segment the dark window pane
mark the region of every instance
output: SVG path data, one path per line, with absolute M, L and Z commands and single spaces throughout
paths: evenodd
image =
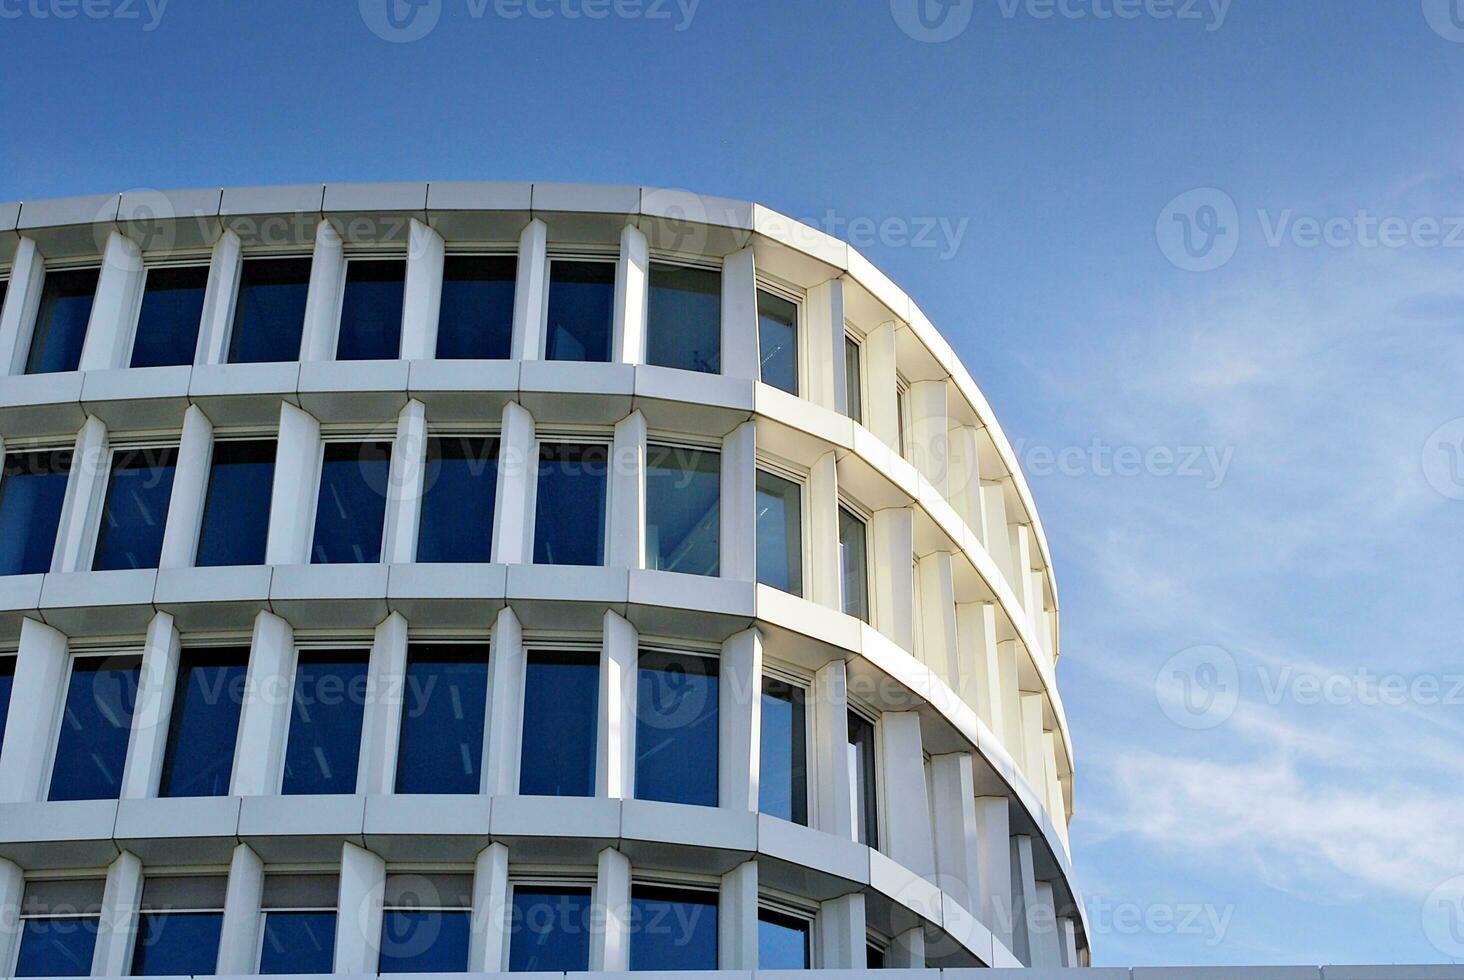
M 875 747 L 875 726 L 861 716 L 850 711 L 848 728 L 849 738 L 848 755 L 850 775 L 854 793 L 851 803 L 855 819 L 855 839 L 872 848 L 878 848 L 878 808 L 876 792 Z
M 176 448 L 119 449 L 113 456 L 92 570 L 137 569 L 153 569 L 158 567 L 175 470 Z
M 649 364 L 715 374 L 720 372 L 721 330 L 721 275 L 719 271 L 652 263 L 649 274 L 647 360 Z
M 545 356 L 546 360 L 607 362 L 610 358 L 614 289 L 616 266 L 611 262 L 553 260 L 551 264 Z
M 263 975 L 300 974 L 330 974 L 332 970 L 337 915 L 334 911 L 268 911 L 265 918 L 259 973 Z
M 338 361 L 361 360 L 393 360 L 399 357 L 406 263 L 400 260 L 348 261 L 336 356 Z
M 139 917 L 131 970 L 131 976 L 172 976 L 211 975 L 215 972 L 222 917 L 222 912 L 143 912 Z
M 412 909 L 389 909 L 384 912 L 378 969 L 382 973 L 445 973 L 466 972 L 468 959 L 470 913 L 466 911 L 447 911 Z
M 437 359 L 506 359 L 510 357 L 517 260 L 512 256 L 451 256 L 445 259 L 436 353 Z
M 799 394 L 797 339 L 798 309 L 795 303 L 760 289 L 758 295 L 760 370 L 760 381 L 795 395 Z
M 599 666 L 596 652 L 535 651 L 529 654 L 526 668 L 519 795 L 589 797 L 595 793 Z
M 426 563 L 441 562 L 485 563 L 490 562 L 495 505 L 499 442 L 495 439 L 471 437 L 441 437 L 429 439 L 419 530 L 417 561 Z
M 368 654 L 363 651 L 300 653 L 293 689 L 293 705 L 288 737 L 282 793 L 286 795 L 319 794 L 350 794 L 355 792 L 360 747 Z
M 760 470 L 756 474 L 756 546 L 758 582 L 796 595 L 802 595 L 802 567 L 801 487 L 794 482 Z
M 718 660 L 709 658 L 648 652 L 640 654 L 637 693 L 635 795 L 636 799 L 709 806 L 718 806 Z
M 845 352 L 845 370 L 848 416 L 855 422 L 863 423 L 862 369 L 859 344 L 846 336 L 844 348 Z
M 808 824 L 805 693 L 802 689 L 773 678 L 764 678 L 762 684 L 759 808 L 761 812 L 803 825 Z
M 867 969 L 886 969 L 886 957 L 883 949 L 870 943 L 866 948 L 866 965 Z
M 646 485 L 646 555 L 651 569 L 712 576 L 719 575 L 720 529 L 720 453 L 662 446 L 649 446 L 647 456 Z
M 717 896 L 709 893 L 658 888 L 636 887 L 632 892 L 630 955 L 630 971 L 716 971 L 718 953 Z
M 48 798 L 57 801 L 118 798 L 138 688 L 140 661 L 137 657 L 93 657 L 74 659 L 67 691 Z
M 161 797 L 222 796 L 228 794 L 238 725 L 246 678 L 249 653 L 248 648 L 190 652 L 181 657 L 159 791 Z
M 230 340 L 228 363 L 289 362 L 299 360 L 311 267 L 311 258 L 288 258 L 284 259 L 253 259 L 244 261 Z
M 4 456 L 4 468 L 0 475 L 0 549 L 0 575 L 31 574 L 49 572 L 73 454 L 68 450 Z
M 215 444 L 196 560 L 196 566 L 205 567 L 263 564 L 265 560 L 275 461 L 276 445 L 270 441 L 223 441 Z
M 52 271 L 45 275 L 42 297 L 30 347 L 25 374 L 39 374 L 72 371 L 78 368 L 99 275 L 99 269 Z
M 374 563 L 380 561 L 385 508 L 392 446 L 390 442 L 328 443 L 324 448 L 312 549 L 312 564 L 355 563 Z
M 16 657 L 2 657 L 0 661 L 0 747 L 3 747 L 6 727 L 6 721 L 12 693 L 16 661 Z
M 481 765 L 487 697 L 488 651 L 484 647 L 469 645 L 413 645 L 410 649 L 406 673 L 396 777 L 396 792 L 426 794 L 478 794 L 481 789 Z
M 549 888 L 518 886 L 514 888 L 510 928 L 509 972 L 582 972 L 589 970 L 590 906 L 590 889 Z
M 603 564 L 608 460 L 608 447 L 603 445 L 543 444 L 540 449 L 536 505 L 534 563 L 591 566 Z
M 209 271 L 207 266 L 153 268 L 147 271 L 143 298 L 130 361 L 130 367 L 186 365 L 194 363 Z
M 810 945 L 810 923 L 805 920 L 763 909 L 759 914 L 758 931 L 759 954 L 758 965 L 760 970 L 798 970 L 811 968 Z
M 847 510 L 841 507 L 839 511 L 839 534 L 841 573 L 842 609 L 847 614 L 868 622 L 868 599 L 866 526 L 863 521 Z
M 95 916 L 32 918 L 23 921 L 19 952 L 14 977 L 83 977 L 90 976 L 98 923 Z

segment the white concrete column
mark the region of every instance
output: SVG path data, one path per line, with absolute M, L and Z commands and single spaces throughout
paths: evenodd
M 79 433 L 75 444 L 71 469 L 59 522 L 52 571 L 64 573 L 90 570 L 105 489 L 110 470 L 111 454 L 106 426 L 97 417 L 89 417 Z
M 1047 786 L 1047 772 L 1045 762 L 1045 745 L 1043 739 L 1043 694 L 1023 692 L 1020 698 L 1020 706 L 1023 773 L 1031 786 L 1041 799 L 1046 800 Z
M 980 496 L 986 535 L 982 542 L 998 568 L 1014 589 L 1012 551 L 1006 513 L 1005 496 L 1006 480 L 989 482 L 983 481 L 980 488 Z
M 139 687 L 132 722 L 120 793 L 120 799 L 144 799 L 156 797 L 158 793 L 181 655 L 180 637 L 172 616 L 160 611 L 154 615 L 148 627 L 141 664 Z
M 950 553 L 934 553 L 919 559 L 916 571 L 919 577 L 918 595 L 921 606 L 920 624 L 923 634 L 918 644 L 924 663 L 954 689 L 959 690 L 962 672 L 957 627 L 953 562 Z
M 520 623 L 512 608 L 506 607 L 498 614 L 493 630 L 489 666 L 489 702 L 487 723 L 485 729 L 483 791 L 491 796 L 517 795 L 519 788 L 522 726 L 522 707 L 526 670 L 526 657 Z
M 67 636 L 33 619 L 24 619 L 22 624 L 3 745 L 0 749 L 0 803 L 36 802 L 44 799 L 49 775 L 47 768 L 49 750 L 58 729 L 58 715 L 64 694 L 62 687 L 69 661 Z
M 650 262 L 648 243 L 645 235 L 635 225 L 626 225 L 622 231 L 620 242 L 620 252 L 616 273 L 611 361 L 622 363 L 637 364 L 645 363 L 647 346 L 648 284 Z
M 1045 776 L 1044 791 L 1046 795 L 1044 801 L 1053 822 L 1061 832 L 1066 829 L 1066 808 L 1061 785 L 1057 763 L 1058 743 L 1057 733 L 1051 730 L 1044 730 L 1042 737 Z
M 1062 966 L 1062 944 L 1054 908 L 1054 892 L 1052 883 L 1039 880 L 1036 884 L 1035 900 L 1028 911 L 1029 936 L 1032 948 L 1033 968 L 1057 969 Z
M 888 508 L 876 512 L 869 523 L 872 613 L 872 625 L 905 651 L 914 651 L 913 512 L 911 508 Z
M 908 446 L 912 464 L 943 495 L 947 492 L 949 456 L 947 394 L 949 384 L 943 380 L 916 382 L 910 385 L 908 400 L 909 416 L 907 423 L 911 435 Z
M 854 796 L 849 761 L 847 673 L 844 660 L 835 660 L 824 665 L 815 673 L 808 700 L 813 722 L 813 779 L 812 824 L 814 828 L 846 840 L 854 839 L 853 800 Z
M 735 970 L 756 970 L 758 965 L 758 874 L 756 861 L 747 861 L 722 876 L 718 904 L 718 971 Z
M 865 426 L 888 447 L 898 455 L 900 445 L 897 379 L 896 344 L 895 337 L 899 324 L 890 320 L 866 335 L 863 347 L 865 366 Z
M 535 498 L 537 469 L 537 453 L 534 418 L 516 402 L 509 402 L 503 409 L 496 489 L 496 516 L 493 529 L 492 556 L 496 564 L 525 564 L 531 561 L 533 554 L 533 503 Z
M 321 459 L 320 424 L 312 415 L 286 402 L 282 402 L 271 501 L 270 524 L 267 537 L 266 560 L 269 565 L 307 564 L 309 560 Z
M 106 877 L 91 970 L 93 977 L 119 977 L 128 975 L 143 886 L 143 871 L 141 861 L 132 853 L 123 850 L 109 867 Z
M 237 233 L 225 228 L 212 249 L 196 358 L 196 364 L 224 364 L 227 359 L 242 270 L 242 245 Z
M 647 425 L 644 416 L 637 410 L 615 425 L 611 457 L 608 567 L 639 569 L 646 567 L 646 495 Z
M 836 453 L 830 451 L 818 459 L 811 469 L 806 489 L 807 511 L 806 518 L 810 528 L 810 553 L 807 571 L 808 597 L 813 601 L 828 608 L 842 611 L 841 563 L 839 549 L 839 506 Z
M 17 944 L 21 931 L 19 915 L 24 898 L 25 880 L 23 871 L 11 861 L 0 858 L 0 963 L 6 964 L 6 975 L 9 975 L 9 966 L 15 962 Z
M 980 797 L 975 800 L 976 838 L 976 866 L 979 894 L 976 899 L 977 907 L 971 910 L 996 938 L 1009 948 L 1013 948 L 1013 877 L 1009 805 L 1007 797 Z
M 400 613 L 394 612 L 376 627 L 368 665 L 366 703 L 364 707 L 356 792 L 362 794 L 390 794 L 394 792 L 408 653 L 408 622 Z
M 722 443 L 720 487 L 721 494 L 720 509 L 721 577 L 742 581 L 756 581 L 756 553 L 755 536 L 756 514 L 756 462 L 755 423 L 749 420 L 725 436 Z M 724 371 L 726 365 L 724 348 Z
M 1031 837 L 1026 835 L 1015 835 L 1010 838 L 1011 866 L 1013 878 L 1013 932 L 1012 951 L 1026 966 L 1033 966 L 1033 942 L 1030 929 L 1029 914 L 1036 901 L 1036 881 Z
M 190 405 L 185 413 L 159 563 L 159 568 L 186 568 L 194 565 L 207 495 L 213 445 L 213 425 L 198 405 Z
M 1000 738 L 1004 730 L 996 632 L 997 605 L 987 602 L 960 603 L 956 608 L 958 637 L 965 669 L 961 670 L 961 681 L 958 690 L 964 701 L 972 707 L 991 732 Z
M 145 270 L 139 245 L 119 232 L 113 230 L 109 235 L 104 251 L 102 264 L 79 363 L 79 370 L 93 371 L 127 367 L 132 337 L 140 307 Z
M 635 740 L 638 660 L 638 632 L 628 621 L 612 611 L 606 611 L 603 621 L 597 739 L 597 797 L 623 799 L 633 798 L 635 785 Z
M 445 258 L 445 242 L 435 230 L 415 218 L 410 223 L 407 265 L 404 287 L 402 333 L 400 357 L 406 360 L 432 359 L 436 357 L 437 339 Z
M 510 910 L 509 905 L 509 850 L 504 844 L 494 843 L 478 853 L 475 863 L 468 969 L 468 973 L 494 973 L 506 970 L 509 941 Z
M 300 361 L 332 361 L 335 356 L 346 269 L 343 241 L 330 222 L 322 220 L 317 227 L 305 313 Z
M 43 291 L 45 272 L 45 262 L 32 238 L 21 237 L 11 264 L 11 270 L 3 307 L 0 307 L 0 376 L 18 375 L 24 372 Z
M 1061 966 L 1065 968 L 1074 969 L 1081 967 L 1076 940 L 1076 926 L 1073 916 L 1063 916 L 1058 919 L 1062 958 Z
M 291 706 L 295 656 L 293 629 L 288 622 L 270 612 L 260 612 L 255 620 L 233 765 L 230 796 L 274 795 L 279 789 Z
M 518 253 L 511 348 L 511 358 L 515 360 L 542 360 L 544 346 L 544 330 L 548 288 L 547 225 L 540 219 L 532 219 L 521 233 Z
M 862 971 L 866 969 L 868 943 L 864 894 L 858 892 L 822 902 L 818 912 L 815 931 L 818 944 L 817 965 L 819 969 L 830 970 L 837 969 Z
M 383 915 L 383 899 L 386 871 L 385 861 L 375 854 L 347 841 L 342 847 L 334 957 L 334 974 L 376 974 Z
M 763 654 L 761 637 L 755 627 L 737 634 L 723 642 L 719 664 L 718 709 L 719 739 L 719 807 L 739 812 L 758 812 L 760 799 L 761 690 Z
M 1008 581 L 1027 615 L 1031 619 L 1036 608 L 1031 571 L 1031 530 L 1029 526 L 1020 524 L 1011 524 L 1008 529 L 1011 550 L 1012 564 Z
M 240 843 L 233 849 L 226 888 L 216 970 L 218 976 L 241 976 L 255 973 L 259 957 L 261 908 L 264 879 L 263 861 L 247 844 Z
M 936 871 L 933 835 L 919 715 L 912 711 L 883 713 L 878 727 L 882 760 L 886 831 L 881 837 L 881 851 L 913 872 L 931 881 Z
M 932 803 L 938 882 L 943 891 L 975 915 L 979 896 L 977 861 L 978 837 L 972 756 L 968 753 L 954 753 L 933 757 L 930 764 Z
M 631 889 L 631 869 L 629 859 L 613 848 L 607 848 L 598 854 L 596 883 L 594 887 L 592 921 L 600 923 L 600 929 L 591 933 L 589 970 L 593 972 L 615 973 L 628 971 L 629 967 Z
M 747 380 L 757 380 L 760 374 L 755 263 L 753 249 L 749 247 L 724 257 L 722 275 L 722 375 Z
M 842 279 L 833 279 L 817 285 L 807 291 L 804 307 L 805 336 L 809 354 L 809 400 L 818 405 L 841 414 L 848 415 L 847 381 L 844 368 L 844 285 Z
M 946 499 L 981 541 L 985 541 L 980 499 L 980 475 L 979 430 L 970 426 L 957 426 L 949 430 L 947 438 L 949 450 L 945 492 Z
M 893 938 L 886 957 L 886 968 L 893 969 L 923 970 L 925 966 L 925 940 L 923 928 L 915 927 Z
M 428 427 L 423 403 L 413 399 L 399 413 L 392 454 L 386 504 L 383 561 L 389 563 L 410 563 L 416 559 L 428 440 Z
M 1008 753 L 1020 769 L 1025 767 L 1020 684 L 1020 676 L 1018 670 L 1018 659 L 1021 655 L 1016 640 L 1000 640 L 997 645 L 997 657 L 1002 707 L 1001 711 L 1004 729 L 997 733 Z

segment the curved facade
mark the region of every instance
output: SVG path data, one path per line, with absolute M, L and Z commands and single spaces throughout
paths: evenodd
M 1089 935 L 1068 853 L 1074 758 L 1057 686 L 1057 589 L 1042 528 L 1011 447 L 974 382 L 914 302 L 848 245 L 757 205 L 652 188 L 437 183 L 158 191 L 0 206 L 0 449 L 0 692 L 9 696 L 0 754 L 0 976 L 820 968 L 1086 965 Z

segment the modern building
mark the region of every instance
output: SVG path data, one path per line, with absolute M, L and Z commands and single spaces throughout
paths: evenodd
M 420 182 L 151 192 L 0 206 L 0 976 L 325 974 L 1085 966 L 1090 935 L 1068 850 L 1074 759 L 1058 687 L 1058 601 L 1047 541 L 1013 450 L 972 378 L 913 301 L 849 245 L 758 205 L 653 188 Z

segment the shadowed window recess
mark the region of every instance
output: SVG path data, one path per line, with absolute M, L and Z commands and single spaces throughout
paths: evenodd
M 102 878 L 32 880 L 26 883 L 19 918 L 19 947 L 13 976 L 18 977 L 73 977 L 90 976 L 105 882 Z
M 491 559 L 498 468 L 499 440 L 485 437 L 444 436 L 429 438 L 427 451 L 419 525 L 417 561 L 424 563 L 488 563 Z
M 338 879 L 336 875 L 306 874 L 276 874 L 265 877 L 261 905 L 263 923 L 259 970 L 260 975 L 303 974 L 328 974 L 332 972 L 337 916 Z
M 301 650 L 295 672 L 292 709 L 288 735 L 281 792 L 285 795 L 349 795 L 356 791 L 367 674 L 368 650 L 333 651 Z
M 802 825 L 808 825 L 807 744 L 806 698 L 804 689 L 772 677 L 764 677 L 762 682 L 759 805 L 760 812 Z
M 846 508 L 839 507 L 839 540 L 842 610 L 846 614 L 868 622 L 867 541 L 867 525 Z
M 582 972 L 589 970 L 589 945 L 592 929 L 590 888 L 514 885 L 510 923 L 509 972 Z
M 230 339 L 228 363 L 290 362 L 298 360 L 301 354 L 303 327 L 312 261 L 308 257 L 275 259 L 248 259 L 243 262 Z
M 38 574 L 51 571 L 53 555 L 72 459 L 71 450 L 7 454 L 0 480 L 0 575 Z
M 3 748 L 9 707 L 11 699 L 17 658 L 13 656 L 0 657 L 0 748 Z
M 413 973 L 466 973 L 468 963 L 472 893 L 472 875 L 447 873 L 418 874 L 394 873 L 387 876 L 379 951 L 378 970 L 384 974 Z
M 141 658 L 133 655 L 77 657 L 73 658 L 66 692 L 48 796 L 51 801 L 118 799 L 137 696 Z
M 545 341 L 545 360 L 609 362 L 611 351 L 616 264 L 612 262 L 553 259 L 551 263 Z
M 184 976 L 211 975 L 215 972 L 222 920 L 226 878 L 212 876 L 149 877 L 145 882 L 132 959 L 131 976 Z
M 158 567 L 174 478 L 177 447 L 139 447 L 116 450 L 113 455 L 92 568 L 96 571 L 126 569 L 153 569 Z
M 717 452 L 651 444 L 647 451 L 646 475 L 646 556 L 650 569 L 711 576 L 719 575 L 721 457 Z
M 844 366 L 846 385 L 847 413 L 849 418 L 858 423 L 863 423 L 863 392 L 861 346 L 858 341 L 846 335 L 844 341 Z
M 99 276 L 99 269 L 56 270 L 46 273 L 37 318 L 34 325 L 25 370 L 26 374 L 44 374 L 78 370 L 80 360 Z
M 599 696 L 599 653 L 594 651 L 535 651 L 529 652 L 526 665 L 519 794 L 526 796 L 564 796 L 589 797 L 595 794 L 597 727 Z
M 646 886 L 632 887 L 632 922 L 636 924 L 630 938 L 630 968 L 632 972 L 653 971 L 710 971 L 718 968 L 718 897 L 714 892 Z
M 602 444 L 545 443 L 540 445 L 535 514 L 534 563 L 585 566 L 604 565 L 604 559 L 609 447 Z
M 185 651 L 180 661 L 158 795 L 164 797 L 228 796 L 240 712 L 246 683 L 249 652 L 248 647 L 222 649 Z
M 802 570 L 802 554 L 801 487 L 798 483 L 759 469 L 756 475 L 756 542 L 757 582 L 799 596 L 803 593 Z
M 718 803 L 719 742 L 718 721 L 718 659 L 645 650 L 639 656 L 635 745 L 635 799 L 716 807 Z
M 271 441 L 221 441 L 214 445 L 195 564 L 200 567 L 256 565 L 265 563 L 276 451 L 276 444 Z
M 392 447 L 389 441 L 356 443 L 334 442 L 324 445 L 311 556 L 312 564 L 376 563 L 380 560 Z
M 761 381 L 795 395 L 799 394 L 798 345 L 798 306 L 794 302 L 762 289 L 757 292 L 758 316 L 758 332 Z
M 810 920 L 771 909 L 759 909 L 758 924 L 759 970 L 803 970 L 812 968 L 811 945 L 812 924 Z
M 373 260 L 353 259 L 347 263 L 336 355 L 338 361 L 367 360 L 394 360 L 400 356 L 402 319 L 406 265 L 405 260 Z
M 132 368 L 189 365 L 194 364 L 209 272 L 206 266 L 159 267 L 147 270 L 140 312 L 133 342 L 130 363 Z
M 395 789 L 398 794 L 478 794 L 481 790 L 481 767 L 487 694 L 489 652 L 487 646 L 467 644 L 413 644 L 409 650 L 403 694 Z
M 715 374 L 721 371 L 721 301 L 722 279 L 720 271 L 654 262 L 650 267 L 648 285 L 647 364 Z
M 874 724 L 852 710 L 848 717 L 848 762 L 852 791 L 850 802 L 854 840 L 876 850 L 879 846 L 875 730 Z
M 515 256 L 447 256 L 444 265 L 436 350 L 436 359 L 509 359 L 511 348 L 517 260 Z

